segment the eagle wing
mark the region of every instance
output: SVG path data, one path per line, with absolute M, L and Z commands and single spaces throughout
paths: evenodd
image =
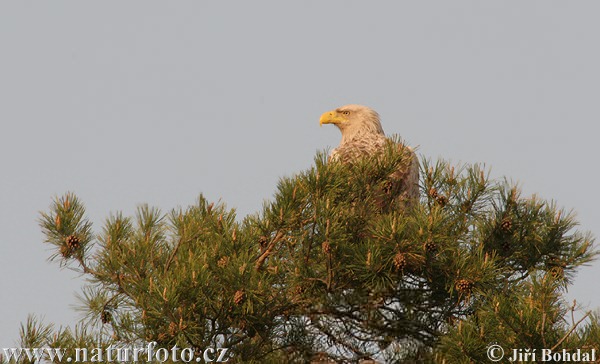
M 400 208 L 404 209 L 416 203 L 419 197 L 419 163 L 416 155 L 412 148 L 399 144 L 398 148 L 406 157 L 406 165 L 404 162 L 404 158 L 400 166 L 393 172 L 389 175 L 388 180 L 391 185 L 391 190 L 389 194 L 396 202 Z
M 376 196 L 376 201 L 381 209 L 397 208 L 403 210 L 414 204 L 419 199 L 419 164 L 418 159 L 413 149 L 400 143 L 394 143 L 403 157 L 397 169 L 388 175 L 385 185 L 381 191 L 377 191 Z M 358 159 L 370 155 L 379 154 L 384 152 L 386 144 L 391 141 L 382 135 L 364 135 L 358 138 L 343 144 L 336 148 L 330 153 L 329 160 L 345 163 L 352 163 Z

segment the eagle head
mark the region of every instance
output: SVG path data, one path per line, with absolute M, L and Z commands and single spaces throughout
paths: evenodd
M 366 106 L 350 104 L 340 107 L 322 114 L 320 118 L 320 125 L 327 124 L 334 124 L 342 132 L 342 140 L 349 140 L 360 134 L 375 134 L 384 135 L 379 116 L 377 112 Z

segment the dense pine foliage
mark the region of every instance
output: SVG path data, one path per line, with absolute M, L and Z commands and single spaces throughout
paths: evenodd
M 421 201 L 405 210 L 379 208 L 375 202 L 391 171 L 403 162 L 403 155 L 390 146 L 384 154 L 350 165 L 327 163 L 324 154 L 318 154 L 313 167 L 297 175 L 281 179 L 273 198 L 256 214 L 241 219 L 223 204 L 209 202 L 201 195 L 195 204 L 164 213 L 155 208 L 140 205 L 135 216 L 112 213 L 97 232 L 87 220 L 83 203 L 72 192 L 55 199 L 49 210 L 41 215 L 40 223 L 48 243 L 55 247 L 51 259 L 82 273 L 86 282 L 81 294 L 81 309 L 87 316 L 76 328 L 55 328 L 31 317 L 21 330 L 22 347 L 44 346 L 68 348 L 119 345 L 144 345 L 155 340 L 157 347 L 193 348 L 199 353 L 206 347 L 229 347 L 229 362 L 296 362 L 325 361 L 356 362 L 370 359 L 380 362 L 439 362 L 454 363 L 487 362 L 486 349 L 492 342 L 507 348 L 599 349 L 600 333 L 597 314 L 582 312 L 562 297 L 580 265 L 591 262 L 596 254 L 590 234 L 578 232 L 572 214 L 538 198 L 521 196 L 518 188 L 504 181 L 489 180 L 488 173 L 477 165 L 454 166 L 444 161 L 423 161 L 421 168 Z

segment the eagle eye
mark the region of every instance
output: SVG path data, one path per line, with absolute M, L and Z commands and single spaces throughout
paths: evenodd
M 342 114 L 345 115 L 349 115 L 350 113 L 350 111 L 346 110 L 342 111 Z

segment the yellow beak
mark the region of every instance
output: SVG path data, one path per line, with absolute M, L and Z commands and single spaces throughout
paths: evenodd
M 337 111 L 333 110 L 335 111 L 329 111 L 322 114 L 320 118 L 320 125 L 327 124 L 338 124 L 344 121 L 346 121 L 345 120 L 342 115 L 340 115 Z

